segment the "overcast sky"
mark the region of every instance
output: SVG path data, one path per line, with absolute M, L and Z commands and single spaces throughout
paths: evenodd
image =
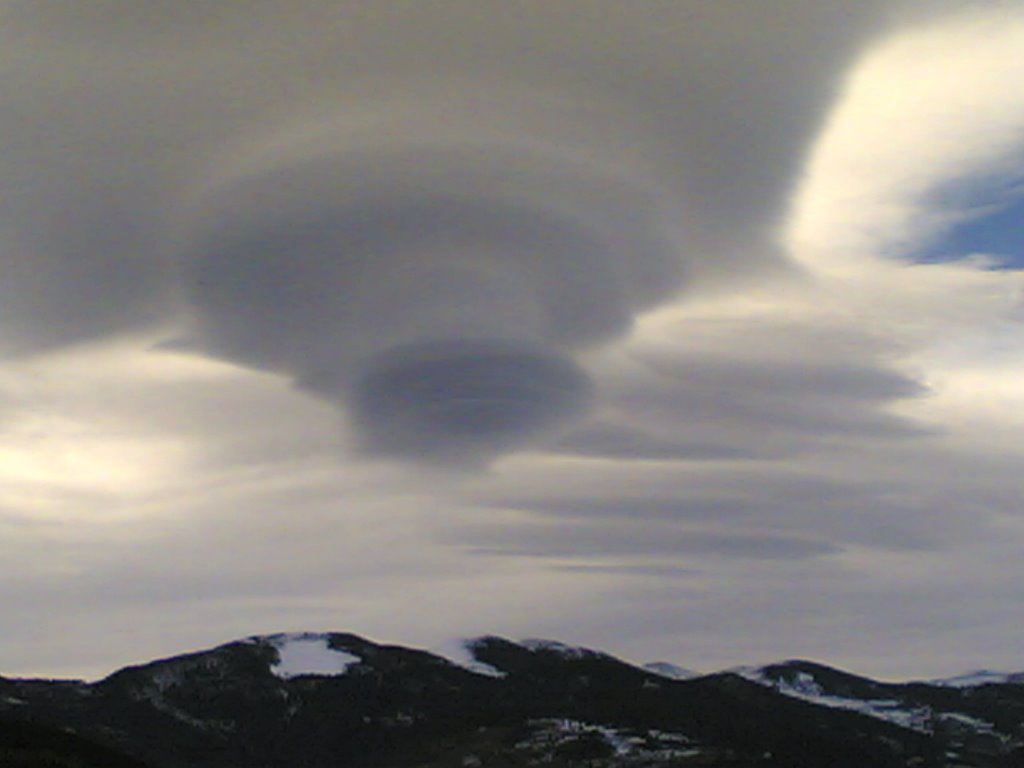
M 0 675 L 100 677 L 123 665 L 267 632 L 332 629 L 429 649 L 461 636 L 553 637 L 643 662 L 662 659 L 704 671 L 800 656 L 891 679 L 950 675 L 977 667 L 1024 670 L 1019 634 L 1024 594 L 1024 3 L 887 0 L 378 0 L 90 0 L 0 0 Z

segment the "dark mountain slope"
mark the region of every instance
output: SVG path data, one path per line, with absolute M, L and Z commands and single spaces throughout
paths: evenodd
M 142 762 L 71 733 L 26 720 L 12 719 L 0 719 L 0 766 L 10 768 L 147 768 Z
M 1012 765 L 1012 752 L 1023 742 L 1024 686 L 1010 683 L 958 688 L 924 684 L 887 685 L 808 662 L 790 662 L 740 674 L 724 673 L 687 680 L 670 679 L 594 651 L 545 642 L 514 643 L 494 636 L 470 642 L 474 660 L 463 666 L 427 652 L 373 643 L 354 634 L 268 635 L 118 671 L 98 683 L 0 680 L 0 715 L 66 730 L 157 768 L 442 768 L 446 766 L 646 766 L 753 766 L 787 768 L 865 768 Z

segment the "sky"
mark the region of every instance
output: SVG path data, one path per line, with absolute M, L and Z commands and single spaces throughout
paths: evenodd
M 455 636 L 549 637 L 642 662 L 664 660 L 702 671 L 800 657 L 887 679 L 942 677 L 981 667 L 1024 671 L 1019 635 L 1024 583 L 1024 90 L 1024 2 L 636 0 L 209 0 L 197 7 L 171 0 L 0 0 L 0 675 L 97 678 L 130 664 L 276 631 L 351 631 L 379 641 L 441 649 Z

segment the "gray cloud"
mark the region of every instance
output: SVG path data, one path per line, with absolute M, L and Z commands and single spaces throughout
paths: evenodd
M 721 423 L 731 420 L 740 421 L 754 434 L 758 425 L 778 431 L 824 436 L 838 433 L 888 435 L 892 436 L 921 434 L 922 428 L 907 420 L 882 412 L 878 406 L 883 403 L 925 395 L 927 388 L 907 375 L 866 360 L 857 364 L 818 358 L 746 361 L 724 356 L 683 355 L 677 360 L 665 359 L 643 361 L 653 369 L 651 384 L 636 400 L 624 395 L 624 407 L 638 412 L 669 413 L 684 421 Z
M 570 496 L 563 498 L 531 498 L 496 500 L 490 505 L 496 508 L 524 509 L 546 516 L 574 520 L 617 518 L 621 520 L 636 520 L 641 522 L 654 520 L 685 521 L 720 520 L 749 514 L 751 504 L 744 505 L 739 498 L 694 498 L 681 495 L 677 498 L 648 494 L 622 492 L 618 494 L 598 496 Z
M 903 401 L 927 398 L 932 392 L 914 371 L 897 367 L 892 361 L 899 353 L 894 344 L 857 328 L 837 325 L 826 310 L 799 324 L 769 313 L 728 321 L 696 317 L 673 324 L 648 341 L 639 340 L 610 363 L 595 363 L 602 409 L 593 420 L 574 429 L 549 447 L 554 453 L 601 458 L 658 461 L 733 461 L 781 458 L 865 440 L 917 441 L 938 428 L 900 414 L 893 406 Z
M 6 131 L 0 142 L 0 171 L 13 180 L 0 217 L 5 229 L 2 332 L 7 349 L 29 350 L 87 339 L 171 317 L 186 318 L 193 348 L 274 373 L 349 409 L 366 445 L 401 455 L 501 452 L 537 438 L 588 403 L 581 385 L 572 406 L 525 407 L 477 387 L 496 417 L 455 441 L 421 412 L 413 429 L 373 423 L 380 406 L 360 384 L 383 374 L 373 366 L 406 351 L 416 360 L 435 345 L 471 339 L 480 351 L 491 341 L 506 362 L 510 343 L 526 350 L 514 375 L 573 377 L 579 350 L 625 334 L 638 313 L 686 289 L 749 277 L 783 265 L 769 238 L 806 142 L 820 119 L 850 53 L 883 20 L 872 2 L 839 11 L 801 0 L 763 10 L 740 2 L 709 4 L 528 2 L 509 4 L 455 0 L 391 9 L 304 0 L 298 4 L 266 1 L 244 11 L 225 1 L 188 16 L 160 1 L 143 10 L 113 0 L 84 8 L 77 4 L 7 4 L 0 69 Z
M 452 537 L 476 555 L 557 558 L 656 557 L 718 557 L 772 560 L 800 559 L 838 553 L 840 548 L 828 542 L 791 534 L 764 532 L 728 532 L 667 523 L 644 522 L 634 519 L 625 522 L 610 520 L 580 524 L 552 522 L 518 523 L 514 525 L 467 525 Z
M 857 451 L 847 451 L 843 460 L 864 469 L 830 477 L 827 460 L 820 468 L 796 471 L 762 462 L 724 462 L 714 468 L 698 465 L 686 472 L 683 464 L 667 463 L 641 477 L 627 469 L 607 467 L 605 478 L 590 477 L 587 490 L 568 472 L 562 485 L 524 480 L 516 493 L 504 494 L 493 487 L 482 494 L 483 519 L 451 527 L 450 540 L 483 555 L 576 559 L 581 566 L 602 568 L 609 559 L 618 565 L 645 567 L 656 557 L 665 565 L 687 568 L 722 557 L 750 559 L 789 559 L 864 550 L 902 554 L 949 552 L 985 536 L 998 510 L 1007 508 L 1006 499 L 977 504 L 986 494 L 960 494 L 949 489 L 923 487 L 907 454 L 895 452 L 877 460 L 904 467 L 909 476 L 883 479 Z M 935 457 L 929 461 L 943 465 L 947 459 Z
M 718 443 L 712 438 L 702 442 L 687 436 L 656 434 L 642 428 L 624 423 L 597 420 L 574 429 L 565 435 L 551 447 L 554 452 L 586 457 L 631 460 L 714 460 L 752 458 L 759 455 L 757 451 L 742 447 Z
M 674 565 L 653 563 L 645 564 L 617 564 L 595 563 L 593 564 L 574 564 L 555 566 L 555 570 L 568 573 L 592 574 L 597 575 L 613 575 L 662 578 L 672 578 L 693 576 L 698 572 L 694 569 Z
M 647 658 L 722 665 L 796 654 L 950 673 L 963 664 L 1016 664 L 1012 618 L 1020 596 L 1020 446 L 1004 372 L 986 367 L 1017 341 L 986 349 L 982 376 L 952 382 L 921 356 L 921 340 L 987 322 L 1003 305 L 945 271 L 895 290 L 907 272 L 819 283 L 787 262 L 778 243 L 818 135 L 860 54 L 891 31 L 961 3 L 704 0 L 387 0 L 211 0 L 190 6 L 177 0 L 0 0 L 0 351 L 23 354 L 4 361 L 0 546 L 9 629 L 0 640 L 4 674 L 104 673 L 122 664 L 274 629 L 347 628 L 413 645 L 478 632 L 556 637 Z
M 529 346 L 500 344 L 488 339 L 484 342 L 460 341 L 435 344 L 426 343 L 393 349 L 383 359 L 369 364 L 365 376 L 357 382 L 351 401 L 356 423 L 372 452 L 387 454 L 472 459 L 478 452 L 510 447 L 551 423 L 558 423 L 583 409 L 590 391 L 585 375 L 565 359 Z
M 444 457 L 470 449 L 477 453 L 507 448 L 584 407 L 589 386 L 568 355 L 572 349 L 623 332 L 638 309 L 670 294 L 680 275 L 678 259 L 635 195 L 613 194 L 613 182 L 580 180 L 549 165 L 536 169 L 520 159 L 434 157 L 428 151 L 403 157 L 329 157 L 245 179 L 213 192 L 199 204 L 203 212 L 185 281 L 197 317 L 200 342 L 216 353 L 259 367 L 290 373 L 303 388 L 334 400 L 345 398 L 367 444 L 379 452 Z M 563 201 L 533 210 L 518 202 L 486 199 L 499 193 L 490 177 L 523 180 L 536 196 L 561 188 Z M 572 211 L 559 211 L 575 185 L 584 198 L 603 198 L 597 210 L 582 211 L 592 222 Z M 477 189 L 479 197 L 457 195 L 459 185 Z M 632 251 L 624 261 L 619 249 L 623 238 Z
M 780 542 L 794 540 L 794 550 L 806 553 L 837 552 L 849 547 L 864 547 L 892 552 L 943 551 L 972 538 L 972 525 L 988 524 L 985 515 L 975 516 L 972 523 L 966 515 L 946 513 L 942 520 L 935 520 L 937 502 L 933 498 L 895 502 L 885 490 L 844 483 L 809 483 L 803 488 L 765 478 L 762 487 L 747 487 L 732 495 L 689 497 L 681 486 L 678 499 L 595 498 L 535 499 L 501 507 L 528 510 L 539 523 L 526 523 L 552 526 L 529 547 L 516 546 L 518 523 L 494 528 L 488 538 L 494 544 L 476 548 L 496 555 L 511 552 L 537 556 L 572 555 L 587 559 L 598 556 L 674 555 L 684 560 L 695 555 L 738 557 L 746 551 L 760 557 L 775 551 L 788 551 Z M 663 549 L 645 550 L 621 529 L 632 526 L 668 531 Z

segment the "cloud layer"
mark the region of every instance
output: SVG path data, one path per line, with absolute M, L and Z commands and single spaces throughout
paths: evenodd
M 309 390 L 347 406 L 367 445 L 402 455 L 497 454 L 560 423 L 559 416 L 586 409 L 585 385 L 564 383 L 584 375 L 575 358 L 582 348 L 623 337 L 638 313 L 705 282 L 732 281 L 782 261 L 765 240 L 806 140 L 821 118 L 844 55 L 880 18 L 871 4 L 838 12 L 797 0 L 767 14 L 740 3 L 677 7 L 649 2 L 639 14 L 609 3 L 532 2 L 481 6 L 457 0 L 392 10 L 308 0 L 296 6 L 266 1 L 250 15 L 221 2 L 189 19 L 161 1 L 143 13 L 117 2 L 39 12 L 18 2 L 4 8 L 8 40 L 3 99 L 8 129 L 0 155 L 12 194 L 8 197 L 4 336 L 14 351 L 66 343 L 178 315 L 189 325 L 185 342 L 212 355 L 288 376 Z M 437 428 L 425 411 L 395 430 L 393 417 L 376 422 L 373 413 L 409 412 L 417 398 L 399 395 L 387 406 L 378 391 L 368 412 L 364 381 L 387 377 L 402 352 L 413 362 L 433 349 L 468 338 L 481 353 L 472 365 L 478 372 L 500 358 L 499 369 L 477 376 L 475 397 L 497 410 L 508 393 L 486 391 L 518 349 L 518 367 L 551 387 L 533 386 L 533 409 L 513 399 L 492 432 L 479 421 L 477 441 Z M 442 407 L 472 420 L 475 406 L 457 398 Z
M 684 264 L 650 192 L 553 157 L 543 164 L 525 152 L 510 151 L 489 136 L 472 133 L 462 141 L 496 144 L 485 158 L 477 146 L 437 148 L 429 145 L 384 152 L 342 145 L 306 161 L 282 160 L 284 168 L 261 171 L 210 190 L 194 205 L 202 212 L 191 234 L 184 279 L 187 298 L 195 312 L 197 343 L 217 354 L 257 367 L 290 374 L 303 389 L 346 403 L 367 444 L 379 451 L 432 458 L 506 449 L 584 407 L 589 386 L 570 356 L 574 349 L 623 334 L 638 310 L 670 295 L 680 282 Z
M 1012 623 L 1021 599 L 1022 273 L 990 269 L 986 254 L 915 263 L 963 215 L 956 189 L 1016 174 L 1022 101 L 1004 85 L 1020 49 L 1020 5 L 995 2 L 967 13 L 955 3 L 619 2 L 437 0 L 432 3 L 210 2 L 184 13 L 178 1 L 0 4 L 0 347 L 0 587 L 10 630 L 0 641 L 0 673 L 98 674 L 124 663 L 261 631 L 346 628 L 390 640 L 430 645 L 454 635 L 494 632 L 595 644 L 643 662 L 658 657 L 705 669 L 807 654 L 879 675 L 944 675 L 972 666 L 1020 666 Z

